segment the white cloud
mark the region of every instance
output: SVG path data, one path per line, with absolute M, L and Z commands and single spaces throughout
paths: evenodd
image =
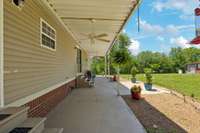
M 146 36 L 152 35 L 150 36 L 157 35 L 164 35 L 177 36 L 180 32 L 184 30 L 184 31 L 187 30 L 194 29 L 194 25 L 175 25 L 171 24 L 166 26 L 156 25 L 149 23 L 146 21 L 141 20 L 140 24 L 141 30 L 145 35 Z
M 181 25 L 176 27 L 180 30 L 181 30 L 194 29 L 195 27 L 195 25 L 193 24 L 189 25 Z
M 162 42 L 165 41 L 165 38 L 161 36 L 159 36 L 158 35 L 157 40 Z
M 183 48 L 187 48 L 191 47 L 191 45 L 187 43 L 190 42 L 185 38 L 182 36 L 181 36 L 177 38 L 171 38 L 170 41 L 171 44 L 174 44 L 178 46 Z
M 190 40 L 188 40 L 182 36 L 176 38 L 172 38 L 170 39 L 170 43 L 180 47 L 183 48 L 188 48 L 192 47 L 196 48 L 200 48 L 200 45 L 191 45 L 189 44 Z
M 164 43 L 164 42 L 160 44 L 160 52 L 168 54 L 170 51 L 171 47 L 169 45 L 165 44 Z
M 126 33 L 126 30 L 124 29 L 121 31 L 124 33 Z
M 163 1 L 161 2 L 160 0 L 156 0 L 153 4 L 153 8 L 155 11 L 162 12 L 164 10 L 168 10 L 166 9 L 173 10 L 177 10 L 181 12 L 182 14 L 181 13 L 180 18 L 187 19 L 187 18 L 191 18 L 192 15 L 194 11 L 194 9 L 198 4 L 199 0 L 171 0 Z
M 141 21 L 140 23 L 141 29 L 144 33 L 148 33 L 153 34 L 151 33 L 159 34 L 163 32 L 164 31 L 163 27 L 162 27 L 159 25 L 154 25 L 149 23 L 145 21 Z
M 133 55 L 137 55 L 140 51 L 140 42 L 136 40 L 132 39 L 131 40 L 131 45 L 129 46 L 129 50 Z
M 138 34 L 133 37 L 135 40 L 138 40 L 146 38 L 153 36 L 149 34 L 141 35 L 143 34 Z
M 153 7 L 156 11 L 161 12 L 163 10 L 164 6 L 164 4 L 158 1 L 154 3 L 153 6 Z
M 166 33 L 168 33 L 172 35 L 177 35 L 179 32 L 179 30 L 177 26 L 173 25 L 168 25 L 166 28 Z

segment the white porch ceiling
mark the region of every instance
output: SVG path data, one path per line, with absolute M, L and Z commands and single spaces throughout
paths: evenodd
M 88 54 L 90 56 L 104 56 L 108 50 L 109 49 L 129 17 L 136 7 L 136 6 L 139 2 L 138 1 L 140 0 L 47 0 L 50 5 L 61 19 L 65 25 L 69 28 L 79 43 L 80 47 L 84 49 Z M 82 34 L 90 34 L 94 32 L 96 35 L 99 34 L 105 33 L 109 36 L 102 38 L 109 40 L 110 42 L 95 41 L 95 44 L 91 44 L 90 40 L 84 40 L 87 38 Z M 92 20 L 94 20 L 93 24 Z

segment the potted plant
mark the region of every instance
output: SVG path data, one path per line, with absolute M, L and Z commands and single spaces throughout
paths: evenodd
M 131 70 L 132 79 L 131 77 L 131 79 L 132 83 L 136 83 L 136 75 L 138 72 L 137 68 L 134 66 L 133 66 Z
M 134 99 L 139 100 L 141 97 L 141 87 L 139 86 L 134 85 L 131 89 L 131 93 L 132 99 Z
M 150 68 L 146 68 L 145 71 L 146 83 L 144 85 L 146 90 L 152 90 L 152 70 Z
M 113 75 L 113 81 L 117 81 L 117 75 L 115 75 L 117 74 Z

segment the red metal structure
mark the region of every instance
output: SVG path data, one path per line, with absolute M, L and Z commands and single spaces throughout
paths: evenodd
M 191 41 L 190 42 L 191 45 L 200 45 L 200 8 L 196 8 L 195 11 L 195 19 L 196 33 L 196 38 L 195 38 Z
M 200 36 L 199 36 L 195 38 L 191 41 L 190 40 L 190 44 L 195 45 L 199 45 L 200 43 Z

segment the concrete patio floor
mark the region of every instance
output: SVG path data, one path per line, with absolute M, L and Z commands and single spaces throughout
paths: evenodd
M 46 127 L 53 127 L 64 128 L 64 133 L 146 133 L 143 127 L 120 96 L 116 96 L 116 91 L 115 89 L 117 84 L 109 81 L 103 78 L 96 78 L 96 84 L 94 88 L 87 88 L 77 89 L 73 90 L 71 94 L 67 97 L 47 116 Z

